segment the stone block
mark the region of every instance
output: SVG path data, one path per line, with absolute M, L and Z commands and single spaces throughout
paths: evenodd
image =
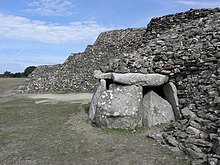
M 111 84 L 109 88 L 109 90 L 103 92 L 97 104 L 96 112 L 95 117 L 95 121 L 96 125 L 100 127 L 104 127 L 120 129 L 135 129 L 141 123 L 141 119 L 140 108 L 142 97 L 142 88 L 143 87 L 134 85 L 128 86 L 123 86 L 112 84 Z
M 153 91 L 150 91 L 144 96 L 142 104 L 143 117 L 142 122 L 143 120 L 143 125 L 149 127 L 160 124 L 164 123 L 168 123 L 175 120 L 173 111 L 171 106 L 168 101 L 165 100 Z
M 197 117 L 195 113 L 188 109 L 190 108 L 186 107 L 181 110 L 183 117 L 183 118 L 190 119 L 188 118 L 193 118 Z
M 104 93 L 102 92 L 106 91 L 106 81 L 102 79 L 101 79 L 99 84 L 92 98 L 92 99 L 89 111 L 89 115 L 90 119 L 94 122 L 94 118 L 96 111 L 97 106 L 100 96 Z
M 112 77 L 112 73 L 111 72 L 109 73 L 103 73 L 103 72 L 99 70 L 95 70 L 94 73 L 94 77 L 97 79 L 111 79 Z
M 168 83 L 163 86 L 163 88 L 166 100 L 170 103 L 172 107 L 174 112 L 175 118 L 177 121 L 180 117 L 179 105 L 178 101 L 177 92 L 177 90 L 176 86 L 171 82 Z

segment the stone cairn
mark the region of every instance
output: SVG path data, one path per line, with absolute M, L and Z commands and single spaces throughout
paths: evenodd
M 150 99 L 155 98 L 164 102 L 168 102 L 167 106 L 171 105 L 176 121 L 171 123 L 161 134 L 149 135 L 164 144 L 168 144 L 174 150 L 180 149 L 195 159 L 194 164 L 220 164 L 220 53 L 220 8 L 213 9 L 199 9 L 152 19 L 146 28 L 135 29 L 117 30 L 101 33 L 96 42 L 92 45 L 87 47 L 83 53 L 73 54 L 68 58 L 64 64 L 52 66 L 42 66 L 36 69 L 26 82 L 18 90 L 19 93 L 54 92 L 60 91 L 67 92 L 90 92 L 101 82 L 98 88 L 102 96 L 100 101 L 96 102 L 94 109 L 101 115 L 92 114 L 92 109 L 90 116 L 100 126 L 106 126 L 112 128 L 134 128 L 142 125 L 150 127 L 152 123 L 148 118 L 148 113 L 144 110 L 149 109 L 155 109 L 155 102 Z M 158 86 L 149 86 L 145 84 L 149 82 L 149 77 L 156 74 L 169 77 L 167 81 Z M 93 73 L 96 69 L 99 74 L 110 74 L 109 78 L 101 77 L 95 80 Z M 164 89 L 169 89 L 164 86 L 169 86 L 171 91 L 176 88 L 177 95 L 167 95 Z M 121 79 L 126 79 L 122 75 L 126 75 L 131 73 L 136 73 L 136 74 L 127 76 L 133 79 L 126 82 L 130 84 L 124 84 Z M 167 96 L 178 97 L 178 103 L 174 104 L 168 98 Z M 117 106 L 105 101 L 116 102 L 120 107 L 122 102 L 124 106 L 120 111 Z M 143 80 L 133 81 L 138 78 L 137 74 L 145 74 Z M 136 97 L 128 97 L 119 94 L 122 93 L 129 96 L 136 93 Z M 116 122 L 124 120 L 124 124 L 121 126 Z M 114 99 L 116 95 L 121 101 Z M 115 114 L 113 111 L 114 106 L 117 111 Z M 155 120 L 153 125 L 159 123 Z M 95 94 L 92 100 L 95 102 Z M 161 107 L 156 105 L 156 109 Z M 128 108 L 133 110 L 128 112 Z M 169 121 L 174 119 L 167 118 Z M 158 115 L 162 115 L 161 111 Z M 105 106 L 100 103 L 106 104 Z
M 125 53 L 119 58 L 115 58 L 105 65 L 100 66 L 99 71 L 95 71 L 95 77 L 100 79 L 100 84 L 95 92 L 90 110 L 90 117 L 97 125 L 103 127 L 133 129 L 139 126 L 145 126 L 150 127 L 157 124 L 162 124 L 174 120 L 175 117 L 176 121 L 169 124 L 162 133 L 153 133 L 148 135 L 164 145 L 167 145 L 171 150 L 175 151 L 179 150 L 183 151 L 194 159 L 193 164 L 220 164 L 220 64 L 220 8 L 215 9 L 194 10 L 184 13 L 157 18 L 152 20 L 143 38 L 142 47 L 130 53 Z M 164 77 L 163 81 L 159 85 L 155 85 L 153 81 L 159 82 L 160 77 Z M 174 117 L 171 117 L 172 112 Z

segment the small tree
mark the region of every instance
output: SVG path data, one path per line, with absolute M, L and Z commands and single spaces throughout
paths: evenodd
M 35 66 L 31 66 L 27 67 L 24 71 L 24 74 L 26 77 L 33 72 L 36 68 Z
M 12 73 L 8 71 L 5 71 L 4 73 L 4 77 L 11 77 L 12 75 Z
M 16 72 L 17 73 L 13 74 L 13 77 L 16 78 L 24 78 L 25 77 L 24 73 Z

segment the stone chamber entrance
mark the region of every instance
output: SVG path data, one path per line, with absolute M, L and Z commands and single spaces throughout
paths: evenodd
M 100 73 L 98 78 L 100 79 L 100 83 L 97 88 L 96 92 L 94 93 L 89 112 L 89 115 L 92 120 L 97 126 L 102 127 L 121 129 L 134 129 L 138 127 L 150 127 L 161 124 L 170 122 L 178 119 L 179 117 L 178 103 L 177 92 L 175 85 L 171 82 L 169 82 L 168 76 L 159 74 L 151 74 L 129 73 L 124 74 L 114 73 Z

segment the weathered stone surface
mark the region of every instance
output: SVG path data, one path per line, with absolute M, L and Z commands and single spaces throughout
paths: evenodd
M 143 125 L 149 127 L 160 124 L 164 123 L 168 123 L 175 120 L 174 115 L 172 108 L 172 107 L 167 101 L 162 98 L 157 94 L 153 91 L 149 91 L 144 97 L 142 102 L 143 116 Z
M 139 110 L 140 104 L 141 106 L 142 91 L 142 87 L 133 85 L 131 86 L 119 86 L 114 84 L 110 84 L 109 90 L 103 92 L 98 102 L 95 117 L 95 121 L 97 125 L 97 126 L 104 127 L 112 128 L 129 129 L 133 129 L 138 126 L 141 122 L 141 118 Z
M 191 126 L 190 126 L 186 128 L 186 132 L 189 134 L 194 135 L 198 137 L 199 137 L 199 136 L 201 132 L 201 131 Z
M 160 142 L 164 140 L 161 132 L 153 130 L 148 130 L 148 132 L 146 136 L 155 140 L 159 143 L 162 143 Z
M 183 117 L 189 119 L 187 118 L 191 118 L 198 117 L 194 114 L 196 113 L 192 113 L 194 112 L 190 111 L 188 107 L 186 107 L 181 110 Z
M 144 86 L 159 86 L 167 82 L 168 80 L 168 76 L 159 74 L 150 74 L 132 73 L 121 74 L 117 73 L 113 73 L 112 75 L 114 83 L 115 82 L 116 82 L 124 84 L 131 85 L 136 84 Z
M 214 145 L 213 146 L 213 152 L 219 155 L 220 155 L 220 137 L 218 137 L 215 141 Z
M 180 117 L 180 113 L 178 99 L 176 86 L 171 82 L 168 83 L 163 86 L 163 88 L 166 100 L 170 103 L 172 107 L 174 112 L 175 118 L 177 121 Z
M 173 136 L 168 136 L 165 138 L 170 145 L 174 147 L 177 147 L 179 143 Z
M 111 72 L 109 73 L 103 73 L 103 72 L 99 70 L 95 70 L 94 73 L 94 77 L 97 79 L 112 79 L 112 73 Z
M 191 163 L 191 165 L 206 165 L 207 164 L 206 160 L 202 159 L 194 159 Z
M 208 163 L 207 161 L 208 165 L 218 165 L 218 159 L 216 158 L 208 158 Z
M 199 152 L 198 152 L 190 148 L 186 148 L 186 151 L 188 154 L 189 155 L 193 158 L 196 159 L 203 158 L 204 154 L 205 153 Z
M 97 106 L 99 99 L 103 93 L 105 90 L 106 92 L 106 81 L 102 79 L 101 79 L 99 84 L 92 98 L 92 99 L 89 111 L 89 115 L 90 119 L 94 122 L 94 118 L 96 111 Z

